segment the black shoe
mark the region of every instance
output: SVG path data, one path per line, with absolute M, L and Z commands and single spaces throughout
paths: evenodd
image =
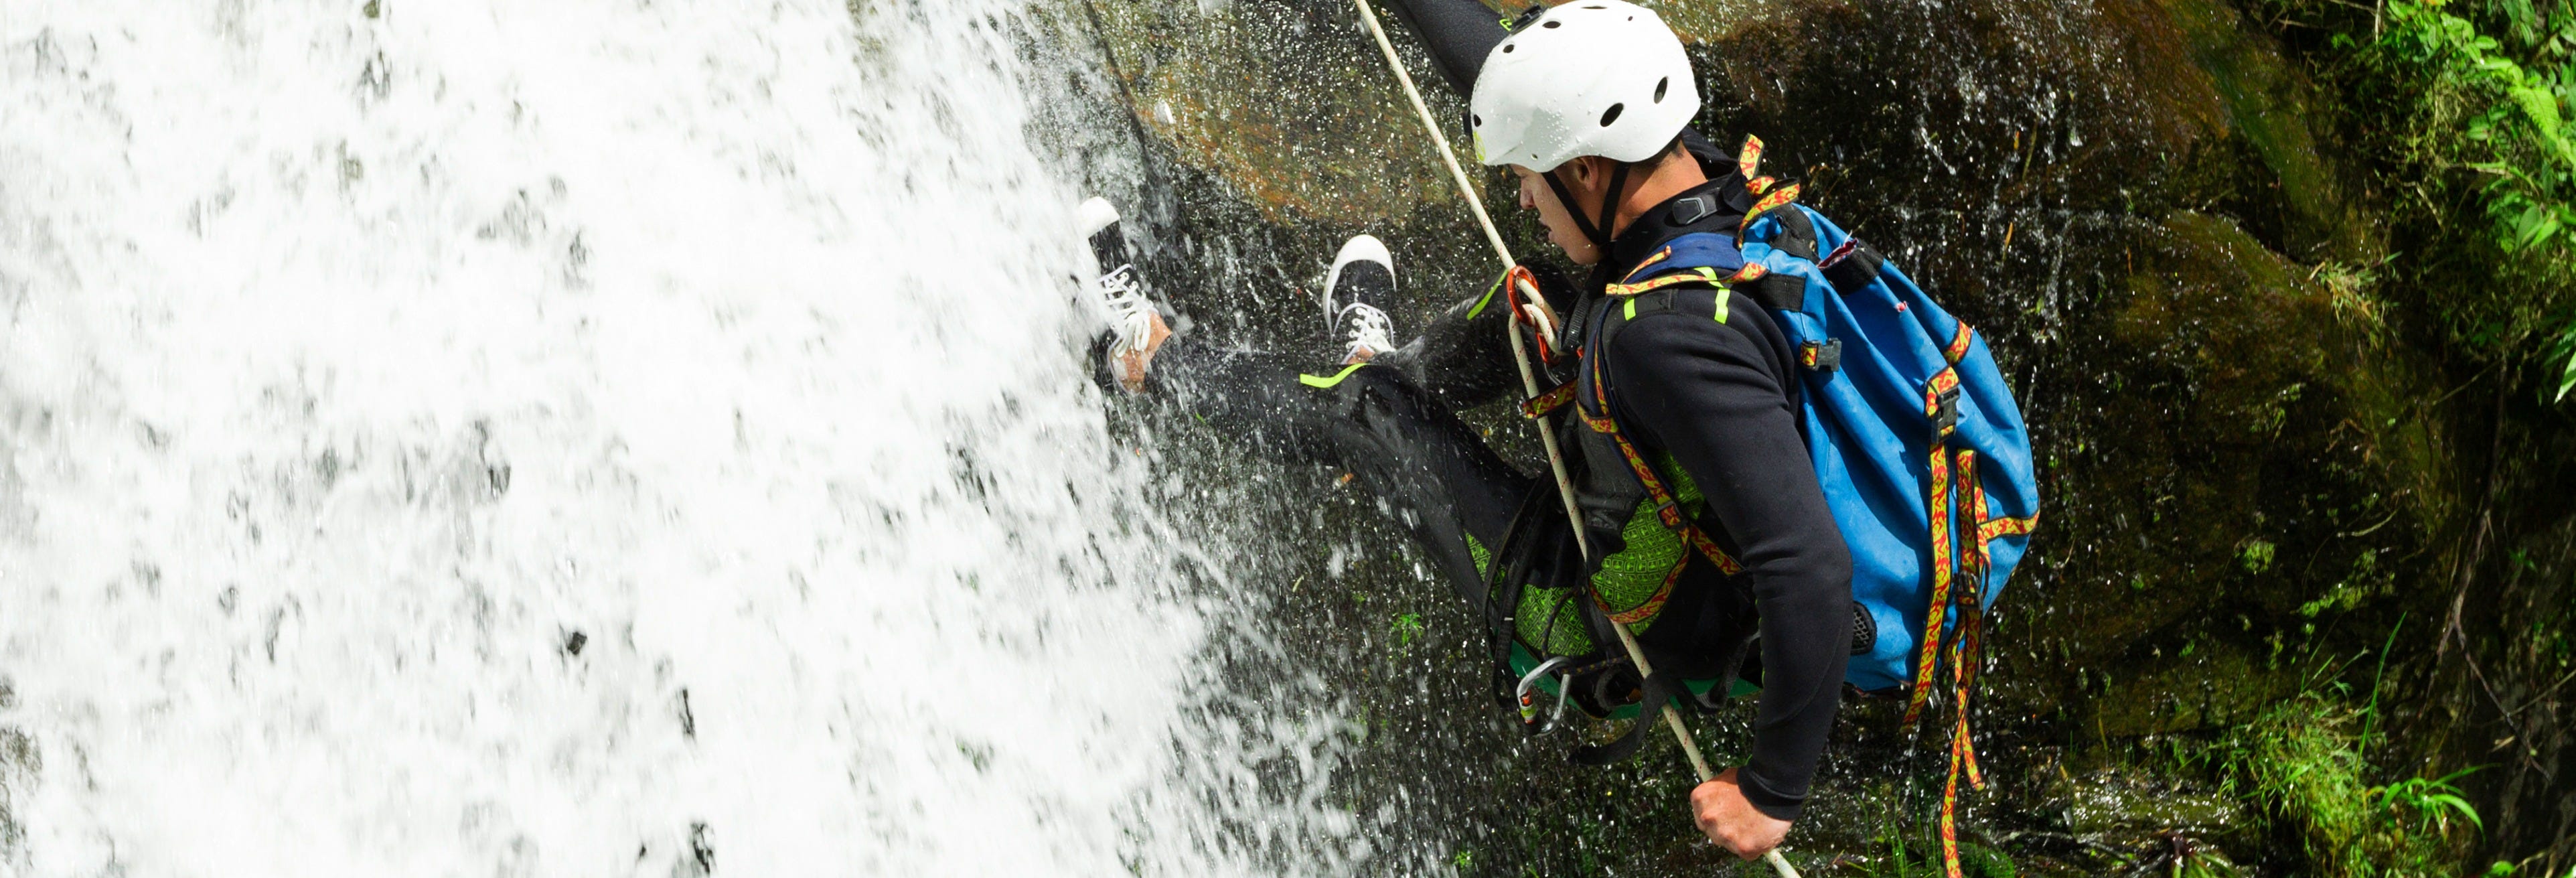
M 1371 356 L 1393 350 L 1392 327 L 1384 308 L 1394 300 L 1395 278 L 1390 252 L 1379 239 L 1363 234 L 1350 239 L 1340 250 L 1328 276 L 1324 301 L 1327 335 L 1343 342 L 1346 361 L 1365 354 Z

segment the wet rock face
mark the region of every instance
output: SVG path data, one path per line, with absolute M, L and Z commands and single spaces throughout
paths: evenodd
M 2015 382 L 2036 439 L 2047 505 L 2032 556 L 2005 595 L 1982 720 L 1993 746 L 2199 730 L 2240 723 L 2298 687 L 2306 657 L 2361 644 L 2403 610 L 2423 619 L 2438 590 L 2405 588 L 2444 555 L 2427 544 L 2456 525 L 2463 484 L 2426 402 L 2444 391 L 2424 357 L 2395 340 L 2347 267 L 2379 258 L 2387 242 L 2314 119 L 2318 97 L 2273 39 L 2218 0 L 1952 0 L 1948 2 L 1669 0 L 1655 5 L 1692 45 L 1708 104 L 1697 127 L 1722 144 L 1761 135 L 1767 171 L 1804 181 L 1805 199 L 1886 251 L 1987 338 Z M 1101 5 L 1101 16 L 1140 125 L 1204 187 L 1177 217 L 1186 232 L 1210 238 L 1256 234 L 1296 250 L 1283 264 L 1321 263 L 1342 236 L 1366 230 L 1414 252 L 1455 254 L 1405 291 L 1424 313 L 1458 295 L 1487 269 L 1436 159 L 1344 0 Z M 1519 251 L 1545 249 L 1497 180 L 1487 193 Z M 1459 105 L 1399 29 L 1415 74 L 1446 119 Z M 1192 217 L 1258 218 L 1261 228 L 1192 226 Z
M 2024 652 L 2005 655 L 2014 673 L 2073 675 L 2050 700 L 2070 702 L 2100 734 L 2129 735 L 2241 723 L 2269 701 L 2294 691 L 2317 624 L 2395 595 L 2396 558 L 2419 540 L 2446 491 L 2419 425 L 2403 422 L 2407 388 L 2420 385 L 2404 358 L 2374 342 L 2362 317 L 2337 312 L 2332 291 L 2264 248 L 2230 220 L 2179 212 L 2125 244 L 2144 267 L 2108 291 L 2085 332 L 2107 363 L 2070 359 L 2045 461 L 2060 511 L 2047 566 L 2019 607 Z
M 1170 145 L 1184 164 L 1217 175 L 1272 222 L 1360 226 L 1411 215 L 1425 204 L 1454 202 L 1454 190 L 1374 44 L 1359 36 L 1352 7 L 1326 2 L 1102 3 L 1092 5 L 1137 119 L 1150 134 Z M 1423 88 L 1439 90 L 1439 80 L 1427 67 L 1417 67 Z

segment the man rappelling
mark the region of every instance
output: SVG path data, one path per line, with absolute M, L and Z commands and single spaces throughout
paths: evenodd
M 1976 777 L 1965 712 L 1981 614 L 2018 558 L 2037 506 L 2019 414 L 1981 342 L 1859 241 L 1794 202 L 1797 188 L 1758 174 L 1759 141 L 1730 157 L 1689 127 L 1702 103 L 1685 47 L 1651 10 L 1614 0 L 1535 8 L 1508 29 L 1477 0 L 1398 0 L 1393 4 L 1468 103 L 1467 129 L 1483 164 L 1508 168 L 1557 249 L 1587 271 L 1579 284 L 1536 261 L 1521 261 L 1490 289 L 1457 302 L 1400 345 L 1384 309 L 1398 289 L 1387 248 L 1365 234 L 1344 245 L 1327 278 L 1322 324 L 1341 344 L 1341 363 L 1312 371 L 1279 354 L 1216 349 L 1170 332 L 1129 260 L 1114 208 L 1089 202 L 1084 229 L 1105 272 L 1095 285 L 1117 324 L 1100 351 L 1103 384 L 1166 397 L 1267 456 L 1342 468 L 1382 500 L 1492 633 L 1499 689 L 1534 730 L 1550 727 L 1569 706 L 1596 717 L 1637 717 L 1627 738 L 1574 751 L 1577 762 L 1625 759 L 1668 703 L 1713 709 L 1740 684 L 1761 692 L 1749 755 L 1690 792 L 1698 828 L 1741 858 L 1779 847 L 1807 799 L 1847 681 L 1859 688 L 1911 692 L 1918 715 L 1942 666 L 1951 667 L 1952 766 Z M 1513 397 L 1565 452 L 1558 480 L 1503 461 L 1454 411 Z M 1554 389 L 1530 394 L 1513 376 L 1526 366 Z

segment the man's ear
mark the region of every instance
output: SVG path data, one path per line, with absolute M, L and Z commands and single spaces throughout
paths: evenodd
M 1599 163 L 1606 160 L 1591 156 L 1583 156 L 1571 160 L 1572 173 L 1567 181 L 1572 189 L 1577 190 L 1575 194 L 1580 195 L 1588 193 L 1602 185 L 1604 173 Z

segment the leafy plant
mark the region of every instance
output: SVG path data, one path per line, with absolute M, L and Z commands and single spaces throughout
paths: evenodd
M 2448 860 L 2451 833 L 2460 824 L 2483 830 L 2479 815 L 2452 782 L 2476 769 L 2460 771 L 2437 778 L 2414 777 L 2375 787 L 2365 780 L 2372 768 L 2364 757 L 2377 707 L 2349 708 L 2342 703 L 2340 687 L 2318 688 L 2277 706 L 2223 741 L 2221 755 L 2231 787 L 2298 832 L 2315 874 L 2359 878 L 2379 876 L 2450 874 L 2455 865 Z
M 1396 615 L 1390 621 L 1389 632 L 1396 640 L 1398 648 L 1409 646 L 1424 630 L 1424 623 L 1420 614 L 1408 612 Z
M 2478 770 L 2474 767 L 2454 772 L 2437 779 L 2412 778 L 2372 790 L 2372 796 L 2381 805 L 2400 814 L 2413 814 L 2418 831 L 2448 832 L 2450 819 L 2456 817 L 2482 830 L 2483 825 L 2476 811 L 2450 782 Z
M 2285 17 L 2330 22 L 2322 66 L 2341 84 L 2353 111 L 2355 137 L 2377 161 L 2377 188 L 2387 193 L 2399 233 L 2386 276 L 2370 279 L 2375 297 L 2431 317 L 2460 352 L 2489 364 L 2517 365 L 2537 359 L 2542 394 L 2557 401 L 2576 393 L 2576 110 L 2576 10 L 2566 3 L 2535 4 L 2524 0 L 2389 0 L 2384 4 L 2355 4 L 2339 0 L 2272 0 Z M 2374 316 L 2366 299 L 2336 289 L 2337 306 L 2354 317 Z
M 2239 561 L 2244 570 L 2251 574 L 2261 574 L 2270 568 L 2276 553 L 2276 546 L 2272 543 L 2258 538 L 2248 540 L 2240 545 L 2238 555 Z

